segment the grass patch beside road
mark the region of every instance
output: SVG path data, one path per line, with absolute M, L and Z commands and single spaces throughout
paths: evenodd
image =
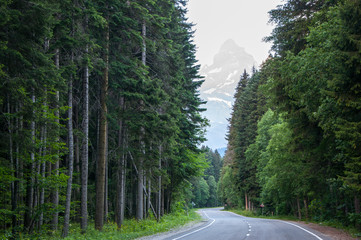
M 361 233 L 354 227 L 350 226 L 346 226 L 340 222 L 334 221 L 317 221 L 305 220 L 307 219 L 300 220 L 294 216 L 280 215 L 269 216 L 256 214 L 255 212 L 239 209 L 229 209 L 226 211 L 228 211 L 247 217 L 257 218 L 270 219 L 282 220 L 287 221 L 291 221 L 300 222 L 305 224 L 312 223 L 317 224 L 321 226 L 330 227 L 341 230 L 349 234 L 350 236 L 355 237 L 360 237 Z
M 86 235 L 80 234 L 80 229 L 75 229 L 75 232 L 69 235 L 68 239 L 85 239 L 89 240 L 94 239 L 120 239 L 125 240 L 138 238 L 144 236 L 146 236 L 168 231 L 175 228 L 182 226 L 192 221 L 200 221 L 202 217 L 193 210 L 191 210 L 188 215 L 180 213 L 175 213 L 166 215 L 158 222 L 153 219 L 147 219 L 140 221 L 134 219 L 125 221 L 120 231 L 118 231 L 115 223 L 108 223 L 102 232 L 96 231 L 93 227 L 88 231 Z
M 81 234 L 80 224 L 71 224 L 69 234 L 66 240 L 80 240 L 87 239 L 85 240 L 116 239 L 128 240 L 151 235 L 163 232 L 166 232 L 170 230 L 184 225 L 193 221 L 199 221 L 203 218 L 194 210 L 190 210 L 187 214 L 178 212 L 166 215 L 161 218 L 160 222 L 158 222 L 153 218 L 145 219 L 140 221 L 134 220 L 136 219 L 125 220 L 120 231 L 117 229 L 117 225 L 113 222 L 109 222 L 105 224 L 102 231 L 95 230 L 93 222 L 90 221 L 86 234 Z M 51 235 L 44 233 L 37 233 L 30 235 L 21 235 L 20 239 L 44 239 L 50 240 L 61 239 L 61 229 L 59 231 Z M 0 234 L 0 239 L 7 239 L 6 232 L 4 236 Z

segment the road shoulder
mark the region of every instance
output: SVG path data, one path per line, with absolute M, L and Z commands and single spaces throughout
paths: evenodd
M 300 221 L 296 221 L 298 222 L 292 222 L 304 227 L 308 227 L 306 228 L 312 229 L 319 232 L 328 237 L 334 240 L 356 240 L 359 238 L 353 238 L 350 234 L 343 230 L 332 227 L 322 225 L 313 223 L 308 223 Z
M 178 227 L 166 232 L 160 233 L 153 235 L 146 236 L 139 238 L 136 239 L 138 240 L 159 240 L 168 239 L 172 237 L 181 233 L 193 230 L 195 230 L 198 228 L 200 228 L 206 225 L 210 222 L 209 218 L 207 218 L 203 212 L 204 211 L 197 211 L 197 212 L 202 218 L 202 220 L 198 221 L 194 221 L 186 224 L 180 227 Z

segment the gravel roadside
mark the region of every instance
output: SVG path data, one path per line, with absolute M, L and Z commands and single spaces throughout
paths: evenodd
M 335 240 L 357 240 L 361 238 L 353 238 L 350 234 L 343 230 L 327 226 L 325 226 L 318 224 L 312 223 L 298 222 L 298 221 L 294 223 L 310 228 L 319 232 Z

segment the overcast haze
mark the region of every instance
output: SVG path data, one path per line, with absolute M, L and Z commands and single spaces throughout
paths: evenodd
M 269 19 L 268 12 L 273 9 L 282 4 L 282 0 L 189 0 L 188 5 L 188 13 L 189 21 L 195 24 L 194 28 L 195 32 L 194 40 L 197 47 L 197 51 L 196 56 L 203 68 L 201 68 L 201 75 L 205 76 L 205 82 L 200 90 L 201 96 L 208 103 L 204 106 L 208 109 L 204 114 L 210 121 L 210 125 L 207 129 L 206 138 L 208 139 L 204 144 L 214 149 L 224 148 L 228 145 L 225 138 L 227 131 L 228 119 L 232 110 L 230 105 L 233 100 L 234 90 L 241 74 L 244 68 L 250 70 L 255 61 L 258 66 L 268 57 L 271 44 L 263 42 L 264 37 L 268 36 L 272 33 L 273 26 L 268 23 Z M 217 53 L 217 62 L 213 64 L 213 58 Z M 226 41 L 230 39 L 235 41 Z M 223 44 L 222 51 L 220 49 Z
M 207 64 L 208 65 L 212 63 L 213 57 L 217 52 L 222 44 L 228 39 L 233 39 L 237 44 L 243 48 L 256 59 L 257 64 L 261 64 L 264 59 L 268 56 L 268 52 L 271 44 L 262 42 L 263 38 L 271 33 L 273 26 L 267 23 L 269 19 L 268 12 L 283 2 L 280 0 L 189 0 L 188 5 L 188 11 L 189 21 L 197 25 L 193 28 L 196 30 L 194 41 L 198 48 L 197 57 L 201 65 Z

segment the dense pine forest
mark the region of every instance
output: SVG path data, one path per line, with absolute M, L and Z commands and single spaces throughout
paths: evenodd
M 187 214 L 189 209 L 195 207 L 213 207 L 223 205 L 240 208 L 264 215 L 293 215 L 300 219 L 335 222 L 361 229 L 361 2 L 357 0 L 287 0 L 269 13 L 274 29 L 264 40 L 272 44 L 270 55 L 258 69 L 243 73 L 237 86 L 229 125 L 227 150 L 223 160 L 218 152 L 201 146 L 208 121 L 202 116 L 204 102 L 199 95 L 199 88 L 204 80 L 199 74 L 192 28 L 186 17 L 188 0 L 32 0 L 0 0 L 0 198 L 0 237 L 6 239 L 67 237 L 76 225 L 82 234 L 98 232 L 110 225 L 120 232 L 126 220 L 140 223 L 145 219 L 153 219 L 159 223 L 170 213 L 179 212 Z
M 301 219 L 336 222 L 360 228 L 361 224 L 360 204 L 361 190 L 361 47 L 361 2 L 356 0 L 315 0 L 311 1 L 289 0 L 270 12 L 270 22 L 274 24 L 274 30 L 265 40 L 272 43 L 272 53 L 258 71 L 254 69 L 252 73 L 243 72 L 236 90 L 235 102 L 230 120 L 228 136 L 228 146 L 221 175 L 220 190 L 222 200 L 229 205 L 261 213 L 264 205 L 263 214 L 293 215 Z
M 115 222 L 120 230 L 124 219 L 160 218 L 177 207 L 187 208 L 187 204 L 184 199 L 192 200 L 190 182 L 201 176 L 209 164 L 200 145 L 204 140 L 204 128 L 208 123 L 201 115 L 203 102 L 199 96 L 198 89 L 204 80 L 198 75 L 199 67 L 195 58 L 192 26 L 186 19 L 186 0 L 104 0 L 98 1 L 66 0 L 62 1 L 40 0 L 0 0 L 0 121 L 1 127 L 0 156 L 0 229 L 10 238 L 16 238 L 21 234 L 62 232 L 63 237 L 68 235 L 71 223 L 80 223 L 82 231 L 86 232 L 90 224 L 100 231 L 106 222 Z

